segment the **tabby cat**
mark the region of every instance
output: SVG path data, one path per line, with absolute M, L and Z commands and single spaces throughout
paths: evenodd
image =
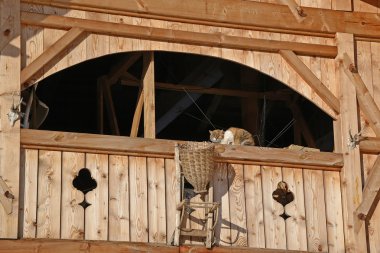
M 255 143 L 252 134 L 247 131 L 247 130 L 239 128 L 234 127 L 230 127 L 225 131 L 219 129 L 213 130 L 209 130 L 210 134 L 210 141 L 216 143 L 226 144 L 239 145 L 255 145 Z

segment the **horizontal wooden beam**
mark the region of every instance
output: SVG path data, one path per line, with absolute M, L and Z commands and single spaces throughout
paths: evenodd
M 380 138 L 370 137 L 364 137 L 363 140 L 360 141 L 359 145 L 360 151 L 361 153 L 370 154 L 380 154 Z
M 314 56 L 335 58 L 337 54 L 337 50 L 336 46 L 331 46 L 316 44 L 269 40 L 225 35 L 221 33 L 205 33 L 176 30 L 124 24 L 67 17 L 24 12 L 21 13 L 22 24 L 36 26 L 67 30 L 76 27 L 92 33 L 150 40 L 190 44 L 195 45 L 219 47 L 244 50 L 249 50 L 269 52 L 277 52 L 280 50 L 291 50 L 300 55 L 305 55 Z
M 237 97 L 246 98 L 250 98 L 255 97 L 263 99 L 263 98 L 275 100 L 284 100 L 288 101 L 289 97 L 293 92 L 289 90 L 287 91 L 283 90 L 267 92 L 257 92 L 242 90 L 232 89 L 218 88 L 214 88 L 210 87 L 208 88 L 194 85 L 184 84 L 175 84 L 159 82 L 155 82 L 155 88 L 157 89 L 184 92 L 184 90 L 191 93 L 206 94 Z M 127 79 L 122 79 L 121 82 L 122 85 L 133 86 L 139 87 L 139 80 L 132 80 L 129 78 Z
M 210 250 L 203 246 L 179 246 L 181 247 L 168 246 L 164 244 L 146 243 L 117 242 L 99 241 L 64 240 L 42 239 L 23 239 L 21 240 L 1 240 L 0 247 L 0 253 L 49 253 L 53 252 L 58 253 L 68 252 L 81 253 L 102 253 L 106 252 L 119 253 L 133 253 L 137 252 L 144 253 L 158 253 L 162 252 L 169 253 L 234 253 L 296 253 L 308 253 L 305 251 L 283 250 L 277 249 L 259 249 L 244 247 L 214 247 Z
M 308 14 L 302 22 L 297 22 L 288 6 L 284 5 L 242 0 L 194 0 L 190 1 L 176 0 L 144 0 L 143 2 L 132 0 L 117 0 L 113 1 L 95 0 L 21 0 L 21 2 L 26 3 L 40 4 L 50 6 L 115 14 L 150 18 L 198 24 L 237 28 L 301 34 L 312 34 L 320 36 L 333 36 L 337 32 L 354 34 L 356 36 L 375 38 L 380 38 L 380 21 L 376 13 L 349 12 L 303 7 L 303 11 Z
M 295 53 L 289 50 L 280 50 L 280 53 L 285 60 L 304 80 L 312 89 L 315 93 L 319 95 L 322 100 L 333 110 L 339 115 L 340 109 L 340 102 L 330 90 L 323 84 L 305 64 L 299 59 Z
M 183 141 L 175 141 L 171 140 L 135 138 L 116 136 L 108 136 L 92 134 L 46 131 L 26 129 L 21 129 L 21 146 L 24 148 L 81 152 L 89 152 L 109 154 L 130 155 L 153 157 L 174 158 L 174 149 L 175 143 L 183 143 Z M 299 151 L 284 149 L 245 146 L 217 145 L 216 149 L 221 152 L 216 161 L 241 164 L 252 164 L 304 168 L 322 170 L 340 171 L 343 164 L 343 154 L 324 152 L 313 152 Z
M 47 49 L 37 58 L 23 69 L 22 68 L 21 75 L 21 89 L 23 90 L 27 88 L 34 83 L 28 84 L 27 82 L 38 73 L 42 70 L 44 66 L 53 60 L 59 55 L 66 49 L 84 33 L 84 30 L 80 28 L 72 28 L 66 33 L 52 45 Z

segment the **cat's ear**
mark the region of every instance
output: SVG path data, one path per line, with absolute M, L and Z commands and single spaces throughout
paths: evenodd
M 212 132 L 212 130 L 209 130 L 210 135 Z

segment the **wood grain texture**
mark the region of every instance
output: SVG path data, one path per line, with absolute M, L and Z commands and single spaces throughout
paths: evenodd
M 261 170 L 260 166 L 254 165 L 244 165 L 244 186 L 246 211 L 247 229 L 247 246 L 250 247 L 261 248 L 265 248 L 265 239 L 263 209 L 263 194 L 262 189 Z
M 61 216 L 61 239 L 84 239 L 84 209 L 78 204 L 83 201 L 84 197 L 83 193 L 75 188 L 73 185 L 73 180 L 78 174 L 81 169 L 85 167 L 85 153 L 63 152 L 62 155 L 62 193 Z
M 85 209 L 85 240 L 107 240 L 108 236 L 108 208 L 109 204 L 108 199 L 109 192 L 108 187 L 109 167 L 108 162 L 108 156 L 103 154 L 96 154 L 86 153 L 86 159 L 85 164 L 86 168 L 90 170 L 91 176 L 97 183 L 97 187 L 91 191 L 86 194 L 86 198 L 87 202 L 92 204 Z
M 327 237 L 326 218 L 325 204 L 324 191 L 323 172 L 318 171 L 303 170 L 304 183 L 305 205 L 306 215 L 307 237 L 307 243 L 309 251 L 328 251 Z
M 230 246 L 232 242 L 231 239 L 231 229 L 230 212 L 229 205 L 228 182 L 228 164 L 224 163 L 217 163 L 213 175 L 213 187 L 214 195 L 213 199 L 221 204 L 219 213 L 218 222 L 215 228 L 215 233 L 216 245 L 222 246 L 222 245 L 226 246 Z
M 155 106 L 155 75 L 154 53 L 152 51 L 144 53 L 143 58 L 143 65 L 142 82 L 144 101 L 144 138 L 155 138 L 156 134 L 156 124 L 155 115 L 156 111 Z
M 120 156 L 110 155 L 109 158 L 109 232 L 108 239 L 112 241 L 130 241 L 130 235 L 129 231 L 130 225 L 129 200 L 129 160 L 128 156 Z
M 285 220 L 278 215 L 282 214 L 284 209 L 282 205 L 273 199 L 272 194 L 277 188 L 277 184 L 282 180 L 282 174 L 281 167 L 274 167 L 262 166 L 261 171 L 263 183 L 263 196 L 264 214 L 265 236 L 266 248 L 281 249 L 286 249 L 286 233 Z
M 288 185 L 289 189 L 294 195 L 294 201 L 286 205 L 285 208 L 286 213 L 291 216 L 285 222 L 286 229 L 287 249 L 290 250 L 308 250 L 307 245 L 306 217 L 305 205 L 305 201 L 304 190 L 304 183 L 303 172 L 301 169 L 287 168 L 282 168 L 283 179 Z
M 38 150 L 30 150 L 26 149 L 24 155 L 24 189 L 24 198 L 23 221 L 23 225 L 22 238 L 36 238 L 37 214 L 37 198 L 38 176 Z
M 149 242 L 156 243 L 166 243 L 167 239 L 166 222 L 166 208 L 165 201 L 166 203 L 165 192 L 165 160 L 161 158 L 147 158 L 148 187 L 148 210 L 149 238 Z
M 167 243 L 170 243 L 175 230 L 176 224 L 175 217 L 176 219 L 176 195 L 178 194 L 176 190 L 177 189 L 176 174 L 175 163 L 173 159 L 165 159 L 165 183 L 166 191 L 165 189 L 166 208 L 165 206 L 166 212 L 166 235 Z
M 38 199 L 37 222 L 37 238 L 51 238 L 56 239 L 60 238 L 60 223 L 61 201 L 61 168 L 62 154 L 58 151 L 51 151 L 39 150 L 38 171 Z
M 230 169 L 228 174 L 229 186 L 229 193 L 231 225 L 231 234 L 232 246 L 238 246 L 242 247 L 244 246 L 248 246 L 247 237 L 247 227 L 245 203 L 244 180 L 244 174 L 243 165 L 231 164 Z
M 301 33 L 307 31 L 325 36 L 338 32 L 371 37 L 379 36 L 375 14 L 354 12 L 350 13 L 339 11 L 304 7 L 304 11 L 307 15 L 306 19 L 301 24 L 296 20 L 287 6 L 273 3 L 277 3 L 277 1 L 242 1 L 231 0 L 222 2 L 215 0 L 199 0 L 189 3 L 178 0 L 163 4 L 163 1 L 156 1 L 150 0 L 145 1 L 143 6 L 139 3 L 132 1 L 115 1 L 111 3 L 100 0 L 82 0 L 73 2 L 69 0 L 24 0 L 21 2 L 30 3 L 40 3 L 49 5 L 75 9 L 94 10 L 105 13 L 122 14 L 168 20 L 177 21 L 194 24 L 205 24 L 217 26 L 266 30 L 266 31 L 281 30 L 290 33 Z M 327 0 L 315 1 L 303 0 L 302 5 L 311 5 L 315 7 L 323 8 L 327 5 L 331 5 L 331 1 Z M 340 21 L 344 21 L 345 25 L 341 25 Z
M 342 199 L 345 242 L 346 252 L 366 252 L 365 230 L 361 230 L 358 235 L 355 233 L 354 228 L 355 219 L 354 212 L 361 200 L 362 196 L 362 187 L 359 149 L 349 149 L 347 136 L 348 132 L 358 133 L 358 126 L 357 105 L 355 96 L 356 92 L 353 85 L 342 85 L 345 83 L 349 83 L 350 81 L 344 72 L 341 62 L 344 53 L 349 53 L 351 58 L 354 59 L 353 55 L 354 49 L 354 43 L 353 36 L 349 34 L 337 34 L 338 56 L 336 60 L 337 68 L 337 77 L 336 82 L 339 92 L 339 97 L 341 104 L 341 113 L 339 119 L 334 124 L 334 140 L 336 152 L 341 152 L 346 154 L 344 157 L 344 166 L 341 173 L 341 181 Z
M 174 145 L 176 141 L 159 139 L 152 140 L 152 139 L 135 138 L 78 133 L 71 133 L 22 129 L 21 132 L 21 146 L 26 147 L 41 148 L 48 149 L 93 152 L 111 154 L 134 155 L 140 155 L 152 157 L 174 158 Z M 217 162 L 227 162 L 239 164 L 255 164 L 272 165 L 313 169 L 320 170 L 332 170 L 339 171 L 343 164 L 343 158 L 342 154 L 325 152 L 310 152 L 271 148 L 248 146 L 241 146 L 237 147 L 229 146 L 219 146 L 225 149 L 216 159 Z
M 148 210 L 147 205 L 148 201 L 147 182 L 147 162 L 145 157 L 137 157 L 129 156 L 129 166 L 130 188 L 130 237 L 132 242 L 148 242 L 149 238 L 148 231 Z
M 323 172 L 324 182 L 325 195 L 326 211 L 327 231 L 328 247 L 328 252 L 344 252 L 344 238 L 343 223 L 342 202 L 341 198 L 340 177 L 339 173 L 331 172 Z
M 11 190 L 15 198 L 12 202 L 12 213 L 8 215 L 4 208 L 0 207 L 0 238 L 17 238 L 18 219 L 19 207 L 19 179 L 20 163 L 19 159 L 20 155 L 20 134 L 20 126 L 18 121 L 12 127 L 8 119 L 7 114 L 12 106 L 14 101 L 19 101 L 20 90 L 19 86 L 20 78 L 21 54 L 20 27 L 20 1 L 15 2 L 11 0 L 4 0 L 0 2 L 0 27 L 1 31 L 0 48 L 0 77 L 1 82 L 0 89 L 0 175 Z

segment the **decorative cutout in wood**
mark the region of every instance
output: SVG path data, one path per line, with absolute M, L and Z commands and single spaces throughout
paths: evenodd
M 89 205 L 90 207 L 91 203 L 88 203 L 86 199 L 86 194 L 90 191 L 94 190 L 97 186 L 97 184 L 96 180 L 91 177 L 91 173 L 89 169 L 85 168 L 82 168 L 79 172 L 77 176 L 73 179 L 73 186 L 78 190 L 83 192 L 84 196 L 84 200 L 80 203 L 78 204 L 81 205 L 85 210 Z
M 280 203 L 284 208 L 284 210 L 282 214 L 280 216 L 285 220 L 290 217 L 285 211 L 285 206 L 294 200 L 294 195 L 288 188 L 287 182 L 281 181 L 277 184 L 277 188 L 272 194 L 273 199 Z

